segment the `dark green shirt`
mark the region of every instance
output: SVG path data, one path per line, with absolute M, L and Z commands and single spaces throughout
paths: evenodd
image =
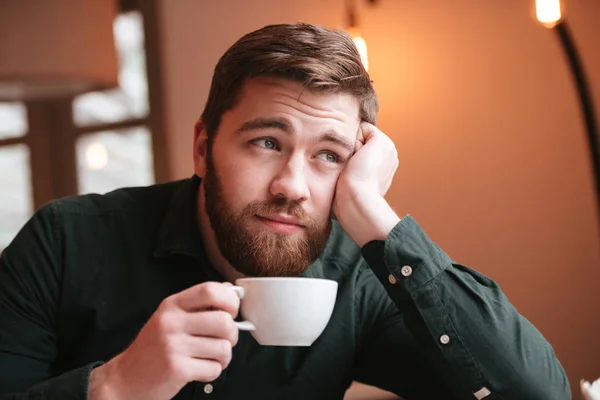
M 453 261 L 425 235 L 413 218 L 405 216 L 384 241 L 372 241 L 361 249 L 335 224 L 325 252 L 304 275 L 335 280 L 340 284 L 336 304 L 328 327 L 311 347 L 260 347 L 248 333 L 242 331 L 230 365 L 211 386 L 196 381 L 187 385 L 175 399 L 341 399 L 354 379 L 397 393 L 406 399 L 571 400 L 568 380 L 549 343 L 509 302 L 495 282 Z M 106 195 L 87 195 L 54 201 L 37 211 L 0 258 L 0 399 L 85 399 L 90 370 L 125 350 L 164 298 L 204 281 L 223 280 L 209 265 L 196 223 L 196 200 L 199 178 L 142 188 L 121 189 Z

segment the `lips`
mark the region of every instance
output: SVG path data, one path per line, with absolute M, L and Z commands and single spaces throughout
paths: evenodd
M 294 234 L 304 229 L 304 227 L 299 220 L 293 217 L 280 215 L 276 215 L 262 216 L 257 215 L 258 220 L 276 232 L 283 234 Z
M 293 217 L 284 215 L 271 215 L 267 216 L 257 216 L 260 218 L 277 222 L 285 224 L 296 225 L 301 227 L 304 226 L 301 222 L 301 221 Z

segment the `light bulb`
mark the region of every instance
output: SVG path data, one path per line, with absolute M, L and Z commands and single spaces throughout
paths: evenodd
M 108 152 L 106 146 L 102 143 L 98 142 L 94 142 L 87 146 L 85 153 L 85 158 L 87 166 L 92 170 L 101 170 L 107 166 L 108 162 Z
M 368 61 L 367 48 L 366 41 L 362 37 L 359 30 L 355 27 L 347 28 L 347 31 L 352 38 L 354 43 L 357 48 L 361 58 L 361 61 L 366 71 L 368 71 Z
M 561 9 L 560 0 L 536 0 L 536 16 L 539 22 L 545 26 L 551 28 L 557 24 L 561 20 L 562 16 Z

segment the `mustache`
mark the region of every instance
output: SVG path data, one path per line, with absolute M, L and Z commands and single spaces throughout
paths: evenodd
M 285 199 L 278 199 L 272 202 L 268 202 L 256 201 L 252 202 L 246 206 L 243 213 L 245 216 L 264 215 L 282 214 L 291 216 L 299 220 L 301 224 L 308 228 L 318 228 L 320 224 L 314 219 L 296 202 Z

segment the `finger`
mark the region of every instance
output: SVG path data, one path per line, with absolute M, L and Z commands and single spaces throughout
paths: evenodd
M 215 309 L 224 311 L 229 313 L 232 317 L 236 317 L 238 313 L 240 302 L 238 295 L 230 288 L 218 282 L 206 282 L 192 287 L 174 295 L 174 301 L 183 311 L 191 312 Z
M 238 341 L 239 331 L 232 316 L 224 311 L 205 311 L 185 314 L 183 323 L 185 332 L 191 335 L 207 337 L 226 340 L 230 342 L 232 346 L 236 345 Z
M 375 135 L 379 132 L 380 132 L 378 128 L 371 124 L 367 122 L 362 122 L 360 126 L 360 130 L 362 133 L 363 141 L 362 139 L 363 144 L 365 144 Z
M 362 144 L 364 144 L 365 141 L 363 131 L 363 127 L 362 129 L 363 123 L 360 123 L 358 127 L 357 137 L 356 140 L 360 142 Z
M 180 368 L 186 382 L 198 381 L 199 382 L 211 382 L 217 379 L 221 374 L 223 370 L 222 365 L 218 362 L 213 360 L 188 357 L 182 357 L 180 364 Z
M 357 139 L 355 142 L 355 144 L 354 153 L 358 152 L 364 145 L 364 143 Z
M 224 370 L 230 363 L 232 356 L 232 345 L 228 340 L 212 338 L 191 336 L 183 336 L 177 340 L 179 340 L 179 345 L 181 350 L 184 354 L 197 359 L 212 360 L 218 362 Z

